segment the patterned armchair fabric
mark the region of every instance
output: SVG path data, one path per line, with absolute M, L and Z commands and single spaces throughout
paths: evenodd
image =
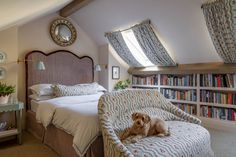
M 146 90 L 134 89 L 132 90 L 125 90 L 118 92 L 106 93 L 100 98 L 98 107 L 100 124 L 103 136 L 105 157 L 132 157 L 136 156 L 149 157 L 163 156 L 170 157 L 168 156 L 179 157 L 209 157 L 213 156 L 210 144 L 210 136 L 207 130 L 200 126 L 201 121 L 198 119 L 184 112 L 165 99 L 163 95 L 156 90 Z M 123 144 L 119 138 L 119 133 L 132 124 L 131 114 L 138 111 L 147 113 L 152 116 L 157 116 L 165 120 L 166 120 L 171 132 L 171 136 L 162 138 L 154 137 L 146 137 L 134 144 Z

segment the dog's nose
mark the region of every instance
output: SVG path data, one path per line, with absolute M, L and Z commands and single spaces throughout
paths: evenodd
M 141 122 L 137 121 L 137 124 L 140 125 L 140 123 Z

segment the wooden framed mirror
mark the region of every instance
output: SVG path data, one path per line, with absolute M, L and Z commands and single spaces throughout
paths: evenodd
M 51 36 L 55 43 L 61 46 L 68 46 L 72 44 L 73 44 L 77 37 L 77 33 L 75 28 L 72 23 L 68 20 L 64 18 L 60 18 L 53 21 L 50 28 L 50 32 Z

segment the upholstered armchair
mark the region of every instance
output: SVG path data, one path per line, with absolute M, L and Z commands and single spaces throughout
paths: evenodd
M 201 121 L 199 119 L 184 112 L 165 99 L 163 95 L 156 90 L 151 90 L 135 89 L 133 90 L 125 90 L 117 92 L 107 93 L 102 96 L 99 101 L 99 119 L 103 137 L 105 157 L 132 157 L 136 156 L 149 157 L 165 156 L 167 157 L 171 156 L 176 157 L 209 157 L 214 156 L 210 144 L 210 136 L 207 130 L 200 126 Z M 167 137 L 162 137 L 162 138 L 154 136 L 146 137 L 135 143 L 126 144 L 121 142 L 118 135 L 126 128 L 132 125 L 131 114 L 134 112 L 143 112 L 148 114 L 151 116 L 156 116 L 166 121 L 170 129 L 171 135 Z

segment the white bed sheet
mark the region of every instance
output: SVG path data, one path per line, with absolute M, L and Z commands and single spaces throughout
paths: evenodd
M 83 156 L 91 144 L 96 138 L 99 134 L 98 113 L 97 115 L 98 110 L 97 105 L 98 107 L 98 101 L 101 96 L 104 92 L 99 92 L 99 93 L 91 95 L 61 97 L 39 102 L 38 108 L 36 114 L 36 118 L 38 122 L 42 123 L 45 128 L 51 123 L 57 127 L 62 129 L 68 133 L 74 136 L 73 142 L 73 146 L 75 150 L 79 156 Z
M 31 111 L 36 112 L 39 105 L 39 101 L 33 100 L 31 100 L 30 103 L 30 107 Z

